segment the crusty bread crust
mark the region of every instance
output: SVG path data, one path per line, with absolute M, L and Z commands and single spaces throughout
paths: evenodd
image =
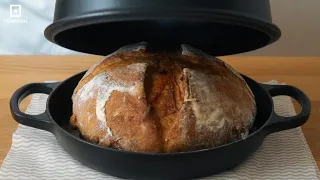
M 73 94 L 73 114 L 69 123 L 78 130 L 86 140 L 101 145 L 136 152 L 154 152 L 163 153 L 188 151 L 218 146 L 246 137 L 253 123 L 256 113 L 256 107 L 254 96 L 244 80 L 234 69 L 224 62 L 185 45 L 181 46 L 183 51 L 175 53 L 150 53 L 140 43 L 138 48 L 112 54 L 93 66 L 80 81 Z

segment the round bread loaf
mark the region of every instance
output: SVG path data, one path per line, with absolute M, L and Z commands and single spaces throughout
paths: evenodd
M 78 129 L 83 138 L 99 145 L 135 152 L 149 152 L 164 153 L 188 151 L 214 147 L 241 139 L 246 138 L 253 124 L 256 113 L 256 106 L 254 96 L 250 89 L 240 74 L 224 62 L 186 45 L 181 45 L 181 51 L 175 53 L 155 52 L 146 51 L 146 42 L 133 45 L 127 46 L 104 58 L 98 63 L 92 66 L 80 81 L 75 89 L 72 97 L 73 105 L 73 114 L 70 120 L 71 126 Z

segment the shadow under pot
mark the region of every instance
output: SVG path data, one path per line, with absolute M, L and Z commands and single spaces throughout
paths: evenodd
M 14 93 L 11 99 L 10 104 L 12 115 L 18 123 L 47 131 L 53 133 L 61 147 L 74 158 L 83 164 L 91 168 L 105 173 L 114 176 L 133 179 L 186 179 L 203 177 L 229 170 L 241 164 L 260 147 L 266 136 L 272 133 L 298 127 L 304 124 L 308 120 L 311 109 L 311 105 L 307 96 L 300 90 L 292 86 L 286 85 L 273 85 L 261 84 L 246 76 L 242 75 L 254 94 L 257 107 L 257 113 L 253 127 L 249 135 L 246 139 L 237 141 L 214 148 L 205 149 L 194 151 L 164 154 L 156 153 L 142 153 L 130 152 L 106 147 L 102 147 L 84 140 L 70 130 L 69 119 L 72 114 L 72 104 L 71 97 L 75 88 L 85 72 L 81 72 L 62 82 L 54 83 L 34 83 L 23 86 Z M 19 110 L 19 103 L 27 96 L 34 93 L 44 93 L 49 95 L 46 106 L 46 111 L 39 115 L 29 115 L 24 113 Z M 275 114 L 272 96 L 284 95 L 292 97 L 299 102 L 302 107 L 301 111 L 298 115 L 291 117 L 283 117 Z

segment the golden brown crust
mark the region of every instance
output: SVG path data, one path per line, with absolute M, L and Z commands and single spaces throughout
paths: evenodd
M 150 53 L 143 49 L 135 51 L 123 52 L 110 56 L 103 60 L 88 72 L 79 83 L 74 91 L 73 100 L 73 114 L 70 121 L 70 125 L 77 128 L 86 140 L 105 146 L 138 152 L 172 152 L 187 151 L 217 146 L 246 137 L 255 117 L 256 109 L 253 95 L 245 82 L 239 74 L 228 65 L 220 60 L 204 55 L 184 55 L 180 53 L 173 54 L 165 53 Z M 99 111 L 102 104 L 103 114 Z M 111 85 L 115 89 L 110 89 Z

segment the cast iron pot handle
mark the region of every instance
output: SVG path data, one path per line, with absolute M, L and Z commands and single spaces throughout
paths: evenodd
M 268 92 L 272 97 L 282 95 L 288 96 L 293 98 L 298 101 L 302 108 L 301 112 L 298 114 L 294 116 L 290 117 L 284 117 L 277 115 L 274 111 L 269 121 L 268 122 L 267 126 L 271 132 L 270 133 L 289 129 L 298 127 L 304 124 L 308 119 L 310 115 L 311 109 L 311 104 L 309 99 L 306 94 L 299 89 L 295 87 L 288 85 L 271 85 L 263 84 L 263 86 Z
M 16 91 L 15 92 L 11 98 L 10 103 L 11 114 L 16 121 L 21 124 L 32 127 L 48 131 L 51 131 L 52 125 L 52 123 L 46 112 L 47 110 L 45 112 L 38 115 L 31 115 L 24 113 L 20 111 L 19 106 L 20 102 L 29 95 L 31 94 L 38 93 L 50 94 L 53 89 L 58 83 L 32 83 L 23 86 Z

